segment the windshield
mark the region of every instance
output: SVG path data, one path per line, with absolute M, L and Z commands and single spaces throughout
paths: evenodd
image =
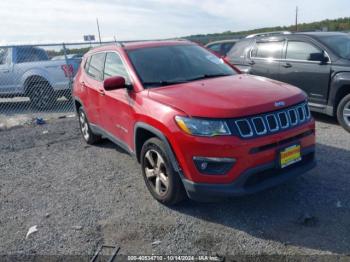
M 174 46 L 165 46 L 132 50 L 128 52 L 131 61 L 145 88 L 161 86 L 187 82 L 206 78 L 215 77 L 228 76 L 236 74 L 236 73 L 231 67 L 227 65 L 219 58 L 200 46 L 194 45 L 178 45 Z
M 350 36 L 346 35 L 336 35 L 332 36 L 326 36 L 320 37 L 321 41 L 326 45 L 334 52 L 339 56 L 342 58 L 349 59 L 350 59 Z

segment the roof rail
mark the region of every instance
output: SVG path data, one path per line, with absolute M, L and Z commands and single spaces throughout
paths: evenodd
M 246 36 L 246 38 L 251 38 L 263 36 L 267 36 L 284 35 L 291 34 L 291 32 L 289 31 L 273 31 L 271 32 L 265 32 L 261 33 L 253 34 Z

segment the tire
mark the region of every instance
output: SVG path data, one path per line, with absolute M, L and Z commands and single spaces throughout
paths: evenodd
M 97 135 L 92 132 L 91 128 L 85 113 L 82 107 L 80 107 L 78 111 L 78 115 L 80 130 L 84 140 L 85 140 L 86 143 L 91 145 L 96 143 L 101 140 L 101 136 Z
M 35 82 L 30 84 L 28 94 L 32 106 L 36 108 L 41 110 L 50 109 L 55 103 L 57 99 L 57 98 L 52 88 L 48 82 L 46 81 L 42 81 L 38 82 Z
M 174 205 L 180 202 L 186 198 L 186 193 L 181 180 L 178 173 L 174 170 L 169 160 L 164 143 L 160 139 L 156 138 L 151 138 L 145 142 L 142 148 L 141 153 L 141 165 L 143 177 L 147 187 L 150 192 L 155 199 L 161 203 L 165 205 Z
M 341 100 L 337 108 L 337 117 L 338 121 L 343 128 L 347 131 L 350 132 L 350 94 L 348 94 Z

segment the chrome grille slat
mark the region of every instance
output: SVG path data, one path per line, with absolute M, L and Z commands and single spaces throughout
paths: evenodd
M 273 114 L 268 114 L 270 115 L 266 115 L 265 118 L 270 132 L 275 132 L 279 130 L 279 126 L 278 121 L 275 115 Z M 268 120 L 271 116 L 274 120 L 274 123 L 276 127 L 275 128 L 271 128 L 270 121 Z
M 261 135 L 263 135 L 267 133 L 267 130 L 266 125 L 262 117 L 254 117 L 253 119 L 252 117 L 252 122 L 254 129 L 256 133 L 256 134 Z M 256 121 L 258 121 L 261 120 L 262 122 L 262 126 L 263 124 L 264 130 L 262 131 L 258 131 L 258 129 Z
M 241 137 L 245 138 L 252 137 L 254 134 L 252 129 L 251 126 L 250 121 L 249 123 L 248 119 L 243 119 L 235 121 L 236 125 L 241 136 Z M 250 132 L 248 133 L 244 133 L 241 128 L 240 125 L 240 123 L 246 123 L 249 127 Z
M 311 118 L 311 114 L 307 103 L 303 103 L 270 113 L 266 114 L 257 115 L 241 119 L 235 120 L 234 121 L 237 130 L 239 134 L 242 138 L 249 138 L 258 136 L 262 136 L 270 133 L 274 133 L 289 129 L 304 123 Z

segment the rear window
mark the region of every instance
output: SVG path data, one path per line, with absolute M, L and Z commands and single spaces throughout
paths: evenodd
M 255 58 L 278 59 L 280 59 L 282 55 L 283 46 L 284 42 L 258 42 L 254 48 L 252 52 L 251 56 Z
M 99 54 L 92 55 L 91 58 L 89 58 L 90 61 L 86 69 L 87 74 L 96 79 L 102 81 L 103 79 L 103 71 L 105 60 L 105 53 L 97 53 Z

